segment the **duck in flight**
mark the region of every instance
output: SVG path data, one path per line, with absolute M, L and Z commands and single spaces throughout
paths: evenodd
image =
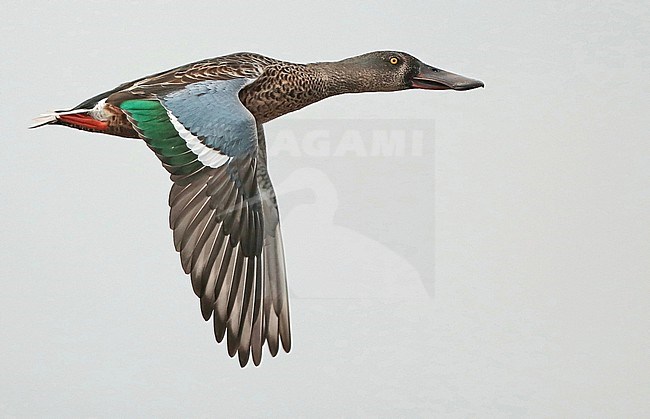
M 264 343 L 273 357 L 277 354 L 281 345 L 286 353 L 291 349 L 291 338 L 288 296 L 281 230 L 276 197 L 268 172 L 263 123 L 331 96 L 347 93 L 382 92 L 416 89 L 463 91 L 485 86 L 481 82 L 427 65 L 405 52 L 377 51 L 335 62 L 295 64 L 252 53 L 237 53 L 192 63 L 126 83 L 86 100 L 71 110 L 53 112 L 36 118 L 31 128 L 47 125 L 61 125 L 83 130 L 143 140 L 156 155 L 170 175 L 173 183 L 169 196 L 170 220 L 175 248 L 179 252 L 183 269 L 190 276 L 194 292 L 200 299 L 201 312 L 206 321 L 212 318 L 216 340 L 221 343 L 226 335 L 228 352 L 232 358 L 236 353 L 243 368 L 251 356 L 256 367 L 261 361 Z

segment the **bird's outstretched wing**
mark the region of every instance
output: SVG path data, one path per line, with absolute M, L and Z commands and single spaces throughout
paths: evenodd
M 199 298 L 203 317 L 207 320 L 213 317 L 216 340 L 221 342 L 226 334 L 229 354 L 233 356 L 238 353 L 241 366 L 247 365 L 250 353 L 256 366 L 261 362 L 263 344 L 267 341 L 271 355 L 277 355 L 280 340 L 285 351 L 289 352 L 291 344 L 287 287 L 282 243 L 276 199 L 266 169 L 266 157 L 263 131 L 253 116 L 239 101 L 238 92 L 251 81 L 245 78 L 235 78 L 227 80 L 207 80 L 185 85 L 176 90 L 157 95 L 145 91 L 141 98 L 136 94 L 116 103 L 125 113 L 139 135 L 156 154 L 170 174 L 173 184 L 170 194 L 170 225 L 174 232 L 174 246 L 180 253 L 183 269 L 190 275 L 194 291 Z

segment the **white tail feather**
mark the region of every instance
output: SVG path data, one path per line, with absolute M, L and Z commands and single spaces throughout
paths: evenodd
M 32 119 L 32 123 L 29 127 L 30 129 L 39 127 L 50 123 L 53 122 L 57 119 L 55 115 L 54 114 L 50 114 L 48 115 L 44 114 Z
M 75 109 L 77 110 L 63 111 L 55 111 L 42 114 L 32 120 L 32 124 L 28 128 L 36 128 L 48 124 L 57 120 L 59 115 L 68 115 L 73 114 L 86 113 L 90 111 L 89 109 Z

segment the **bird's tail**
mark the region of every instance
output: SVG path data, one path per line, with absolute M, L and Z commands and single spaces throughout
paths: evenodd
M 72 109 L 74 110 L 62 111 L 56 111 L 42 114 L 32 120 L 32 124 L 29 128 L 35 128 L 46 125 L 55 124 L 63 125 L 84 130 L 104 132 L 108 129 L 108 123 L 94 118 L 91 114 L 92 109 Z

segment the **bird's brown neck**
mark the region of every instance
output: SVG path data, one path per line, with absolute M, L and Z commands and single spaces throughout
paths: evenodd
M 283 115 L 297 110 L 331 96 L 347 93 L 354 93 L 370 91 L 372 87 L 369 82 L 369 77 L 353 67 L 347 66 L 342 62 L 324 62 L 304 65 L 300 64 L 283 63 L 269 66 L 257 80 L 242 90 L 240 94 L 241 101 L 254 115 L 258 123 L 264 123 Z
M 326 87 L 327 97 L 341 94 L 369 92 L 374 90 L 372 74 L 368 71 L 350 64 L 345 61 L 337 62 L 324 62 L 311 64 L 307 66 L 312 69 L 324 83 Z

